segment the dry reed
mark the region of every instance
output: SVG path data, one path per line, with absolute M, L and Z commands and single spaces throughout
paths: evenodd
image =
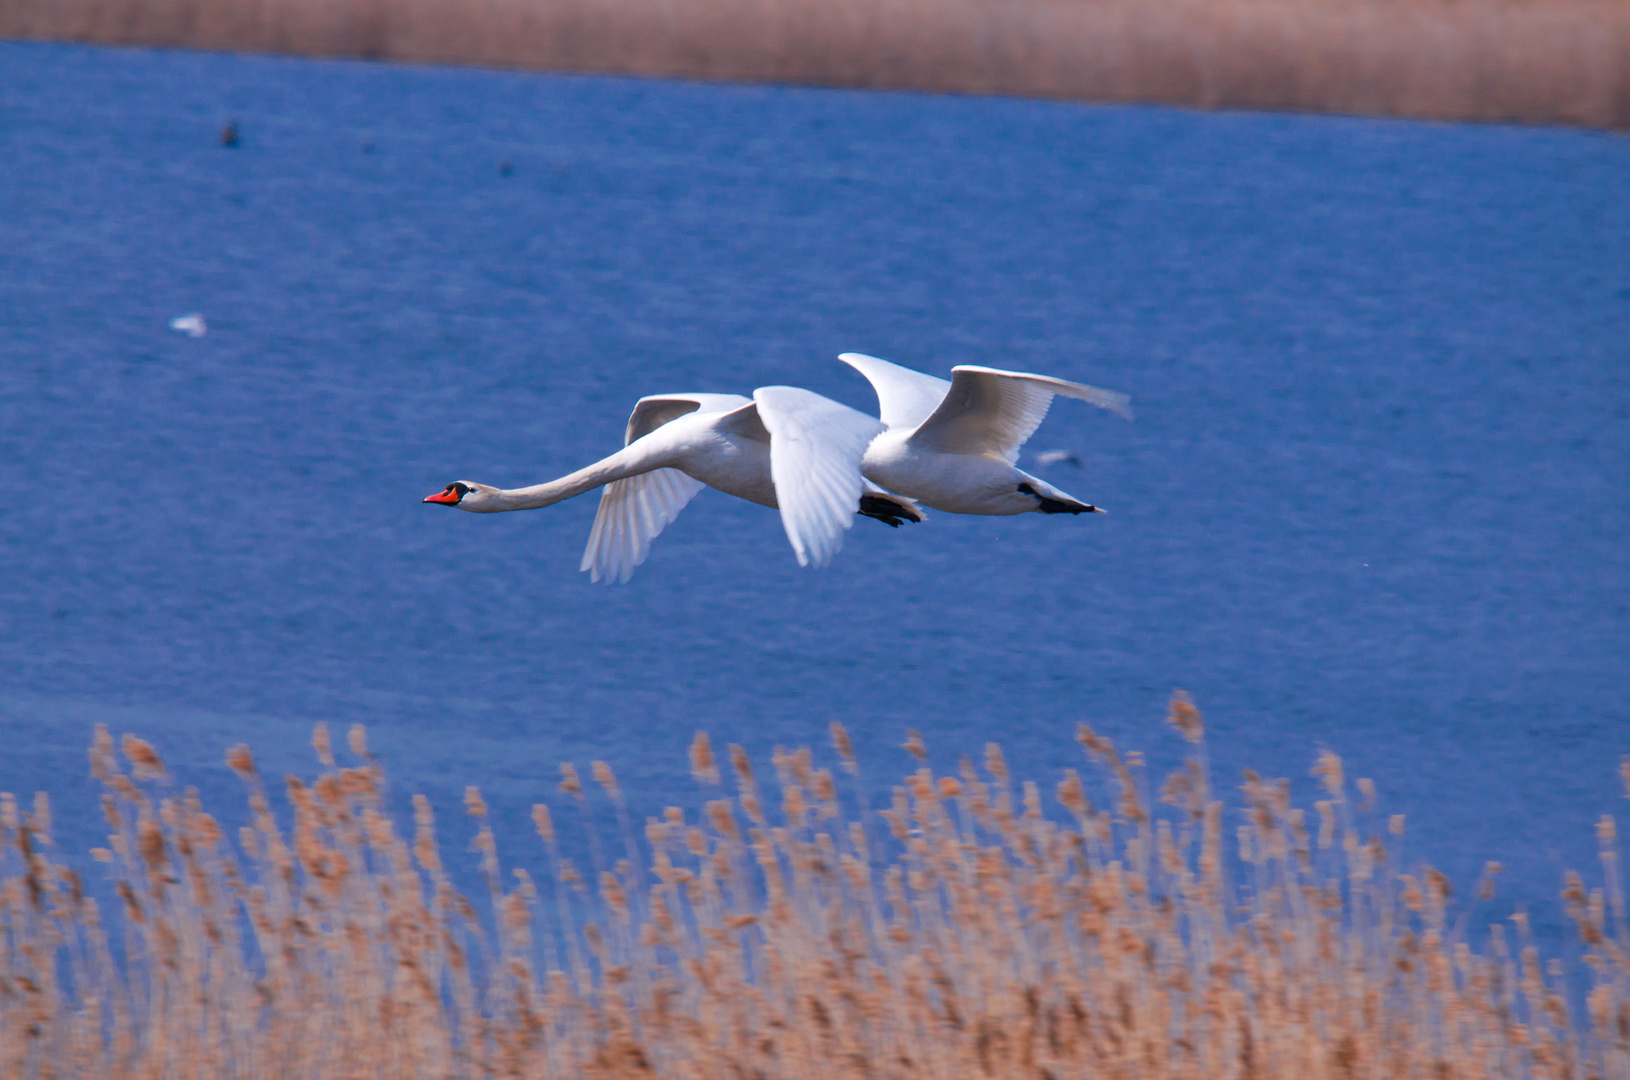
M 1571 874 L 1562 893 L 1591 970 L 1584 1017 L 1573 1015 L 1559 967 L 1542 963 L 1519 915 L 1510 936 L 1497 925 L 1480 954 L 1449 920 L 1450 883 L 1431 868 L 1405 873 L 1371 821 L 1374 786 L 1360 779 L 1356 802 L 1335 754 L 1318 755 L 1316 822 L 1290 803 L 1288 784 L 1247 774 L 1234 837 L 1207 774 L 1201 714 L 1179 696 L 1169 716 L 1193 755 L 1148 804 L 1139 759 L 1083 726 L 1077 737 L 1107 786 L 1102 807 L 1074 768 L 1055 787 L 1062 815 L 1048 816 L 1037 783 L 1014 785 L 998 748 L 954 775 L 935 776 L 917 735 L 906 744 L 920 763 L 878 817 L 850 820 L 833 774 L 805 749 L 773 757 L 781 811 L 772 822 L 750 760 L 733 746 L 727 777 L 700 736 L 691 760 L 706 783 L 734 782 L 693 819 L 676 807 L 646 822 L 643 849 L 630 831 L 616 777 L 600 762 L 591 773 L 617 807 L 628 857 L 590 882 L 561 855 L 549 809 L 533 810 L 553 881 L 543 888 L 521 869 L 504 878 L 482 795 L 467 790 L 487 917 L 454 888 L 443 865 L 429 802 L 415 797 L 411 832 L 384 812 L 382 768 L 353 728 L 358 766 L 336 767 L 325 727 L 313 739 L 324 770 L 312 783 L 287 778 L 292 828 L 276 819 L 248 748 L 233 748 L 227 762 L 246 781 L 250 814 L 235 843 L 192 793 L 175 794 L 152 746 L 99 729 L 90 754 L 111 836 L 95 853 L 119 898 L 121 957 L 78 873 L 53 855 L 49 802 L 0 804 L 0 1075 L 7 1077 L 782 1077 L 1269 1078 L 1630 1077 L 1630 943 L 1611 818 L 1598 825 L 1606 886 L 1590 891 Z M 569 768 L 562 789 L 576 803 L 591 796 Z M 854 765 L 846 734 L 833 729 L 842 765 Z M 1490 896 L 1495 866 L 1476 889 Z
M 538 69 L 1002 94 L 1083 100 L 1160 102 L 1205 107 L 1275 109 L 1630 128 L 1630 3 L 1625 0 L 7 0 L 0 4 L 0 37 L 341 56 Z

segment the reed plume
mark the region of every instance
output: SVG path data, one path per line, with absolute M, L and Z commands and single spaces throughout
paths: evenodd
M 1530 939 L 1525 915 L 1491 928 L 1480 952 L 1452 915 L 1454 888 L 1441 872 L 1398 864 L 1364 779 L 1355 805 L 1341 759 L 1326 749 L 1315 758 L 1317 827 L 1291 800 L 1287 781 L 1245 775 L 1233 858 L 1225 847 L 1225 811 L 1204 761 L 1204 721 L 1190 700 L 1176 697 L 1169 718 L 1192 755 L 1148 803 L 1140 759 L 1083 725 L 1078 736 L 1104 787 L 1065 769 L 1050 811 L 1035 781 L 1016 781 L 997 746 L 953 775 L 935 775 L 921 736 L 907 736 L 914 763 L 873 831 L 809 749 L 774 754 L 781 818 L 773 820 L 746 753 L 729 748 L 737 795 L 709 800 L 694 826 L 677 806 L 645 821 L 642 846 L 624 817 L 623 794 L 609 767 L 595 762 L 592 777 L 614 802 L 628 857 L 585 880 L 560 853 L 550 809 L 532 808 L 549 873 L 502 872 L 487 801 L 474 786 L 465 795 L 485 897 L 478 906 L 447 875 L 429 800 L 414 798 L 412 827 L 399 830 L 383 804 L 385 776 L 359 728 L 350 734 L 357 765 L 337 766 L 325 727 L 315 733 L 319 775 L 285 780 L 291 816 L 280 821 L 246 747 L 227 752 L 245 786 L 249 817 L 234 842 L 190 790 L 178 793 L 153 746 L 97 731 L 90 753 L 110 838 L 92 853 L 118 899 L 116 936 L 78 871 L 54 849 L 50 800 L 0 800 L 0 1075 L 33 1077 L 410 1077 L 1121 1078 L 1574 1078 L 1630 1076 L 1630 935 L 1612 818 L 1597 822 L 1604 885 L 1568 874 L 1560 899 L 1583 947 L 1590 985 L 1571 988 Z M 721 780 L 707 739 L 696 740 L 690 764 L 710 784 Z M 589 797 L 574 768 L 563 768 L 562 794 L 580 805 Z M 1500 868 L 1491 863 L 1473 891 L 1486 900 Z M 842 765 L 854 762 L 846 734 L 833 728 Z

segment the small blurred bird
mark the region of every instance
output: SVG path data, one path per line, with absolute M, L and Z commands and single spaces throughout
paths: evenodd
M 172 319 L 169 325 L 171 329 L 185 333 L 195 338 L 204 337 L 207 331 L 207 325 L 202 315 L 198 313 L 189 313 Z
M 1072 451 L 1060 449 L 1056 449 L 1038 453 L 1035 458 L 1036 465 L 1046 467 L 1056 465 L 1067 465 L 1079 469 L 1085 467 L 1082 458 Z
M 235 120 L 228 120 L 221 129 L 219 138 L 221 146 L 230 148 L 239 146 L 239 129 Z

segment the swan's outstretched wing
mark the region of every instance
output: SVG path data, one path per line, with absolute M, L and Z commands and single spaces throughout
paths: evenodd
M 663 468 L 612 482 L 605 486 L 580 569 L 591 573 L 591 580 L 624 583 L 648 556 L 651 543 L 705 485 L 677 469 Z
M 759 417 L 771 436 L 771 472 L 784 529 L 801 565 L 825 566 L 841 547 L 843 532 L 851 526 L 864 486 L 859 464 L 870 442 L 885 429 L 880 421 L 812 392 L 793 387 L 777 386 L 756 389 L 754 396 Z
M 580 569 L 591 573 L 591 580 L 624 583 L 648 556 L 651 543 L 705 485 L 679 470 L 668 467 L 606 484 Z M 632 443 L 677 418 L 695 412 L 725 412 L 753 403 L 741 395 L 696 393 L 646 396 L 637 402 L 627 425 L 625 445 Z
M 909 429 L 917 427 L 931 415 L 941 403 L 952 386 L 947 380 L 928 375 L 873 357 L 856 353 L 844 353 L 838 358 L 857 370 L 871 382 L 878 396 L 882 422 L 890 429 Z
M 968 454 L 997 453 L 1016 464 L 1019 449 L 1043 421 L 1055 394 L 1089 402 L 1131 420 L 1130 398 L 1124 394 L 1044 376 L 975 366 L 954 366 L 953 379 L 944 400 L 910 438 L 912 443 L 924 449 L 945 453 Z
M 625 440 L 625 446 L 681 416 L 694 412 L 727 412 L 751 403 L 749 399 L 740 395 L 726 394 L 695 393 L 654 395 L 642 398 L 637 402 L 628 422 Z

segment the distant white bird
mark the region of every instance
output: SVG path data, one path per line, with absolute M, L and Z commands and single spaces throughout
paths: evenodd
M 202 315 L 198 313 L 189 313 L 172 319 L 169 325 L 171 329 L 186 333 L 195 338 L 202 338 L 207 332 L 207 325 Z
M 756 390 L 752 399 L 731 394 L 670 394 L 641 398 L 628 421 L 624 449 L 586 468 L 547 483 L 509 491 L 468 481 L 457 482 L 422 500 L 480 513 L 541 508 L 603 485 L 605 490 L 580 567 L 595 581 L 624 582 L 647 557 L 651 543 L 705 485 L 778 511 L 800 565 L 825 566 L 839 549 L 856 512 L 896 527 L 903 521 L 922 521 L 923 514 L 913 501 L 887 492 L 861 477 L 860 458 L 884 424 L 863 413 L 803 389 L 774 385 Z
M 1036 464 L 1043 467 L 1047 467 L 1055 465 L 1068 465 L 1079 470 L 1084 467 L 1083 459 L 1072 451 L 1061 449 L 1040 452 L 1035 455 Z
M 861 462 L 865 478 L 929 507 L 956 514 L 1011 515 L 1028 512 L 1077 514 L 1102 511 L 1015 467 L 1020 448 L 1041 423 L 1055 395 L 1077 398 L 1131 419 L 1130 398 L 1124 394 L 1039 375 L 974 366 L 954 366 L 950 382 L 862 354 L 845 353 L 839 359 L 860 371 L 877 391 L 885 432 L 872 441 Z

